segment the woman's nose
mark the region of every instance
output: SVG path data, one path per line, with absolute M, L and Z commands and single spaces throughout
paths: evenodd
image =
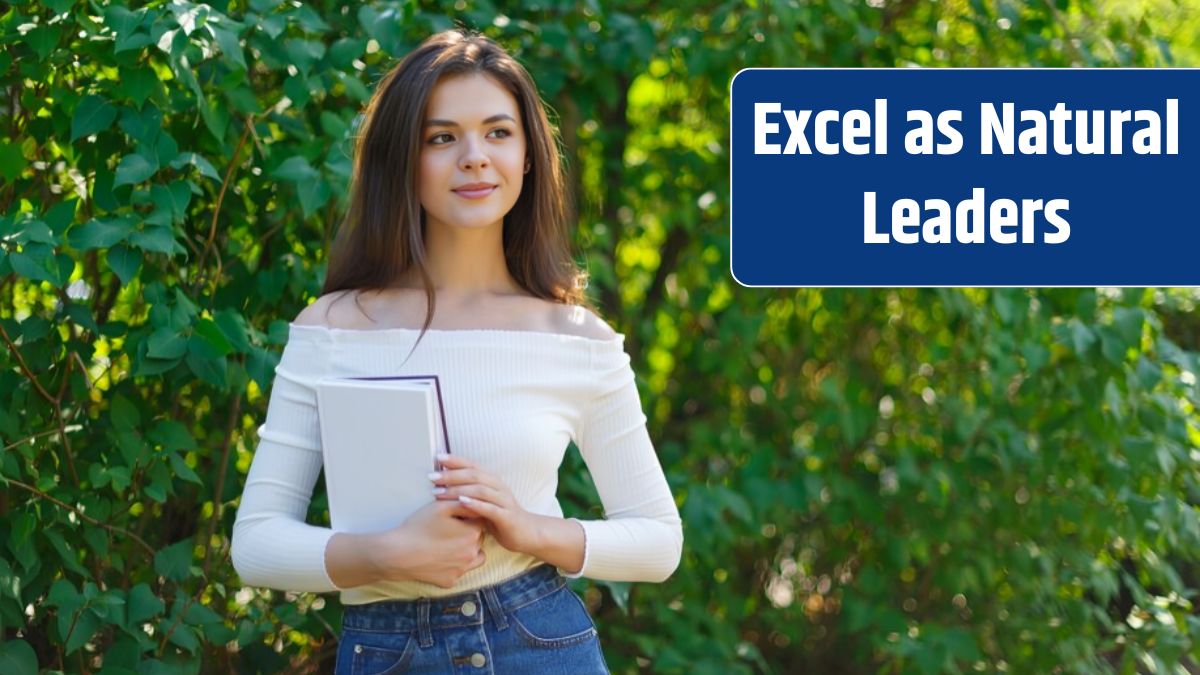
M 464 170 L 476 170 L 482 168 L 487 167 L 489 162 L 481 140 L 468 137 L 463 144 L 463 152 L 460 158 L 460 168 Z

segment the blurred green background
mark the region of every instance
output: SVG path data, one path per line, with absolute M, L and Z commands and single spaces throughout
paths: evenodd
M 289 321 L 322 287 L 327 246 L 345 208 L 355 118 L 382 72 L 429 33 L 456 25 L 475 27 L 508 46 L 533 74 L 560 127 L 578 213 L 577 251 L 591 278 L 588 293 L 627 341 L 655 443 L 685 521 L 685 556 L 677 573 L 663 585 L 572 581 L 596 617 L 609 664 L 616 673 L 1018 673 L 1195 672 L 1200 630 L 1199 317 L 1192 289 L 744 289 L 731 280 L 728 256 L 728 85 L 746 66 L 1194 66 L 1200 62 L 1200 2 L 1166 0 L 691 2 L 656 5 L 538 0 L 503 7 L 487 2 L 116 2 L 55 0 L 0 4 L 0 662 L 2 673 L 331 673 L 340 609 L 337 598 L 242 588 L 229 562 L 229 534 Z M 576 450 L 569 451 L 559 496 L 568 515 L 600 517 L 602 510 Z M 328 522 L 319 483 L 309 520 Z

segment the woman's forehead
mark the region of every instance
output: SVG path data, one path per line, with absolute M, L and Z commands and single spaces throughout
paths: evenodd
M 432 90 L 426 109 L 427 123 L 431 121 L 452 122 L 458 125 L 477 124 L 498 115 L 507 115 L 519 121 L 520 111 L 515 97 L 501 84 L 487 75 L 477 73 L 446 77 L 439 81 Z

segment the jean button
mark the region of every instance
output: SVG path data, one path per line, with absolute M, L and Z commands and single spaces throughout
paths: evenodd
M 465 616 L 469 617 L 474 615 L 477 609 L 476 604 L 472 601 L 467 600 L 461 607 L 461 613 Z
M 363 649 L 361 645 L 355 645 L 354 649 L 355 653 L 361 653 Z
M 484 655 L 477 652 L 472 654 L 470 658 L 470 664 L 478 668 L 482 668 L 486 664 L 486 659 Z

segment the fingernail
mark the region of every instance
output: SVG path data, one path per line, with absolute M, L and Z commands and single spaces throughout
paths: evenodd
M 432 481 L 438 480 L 442 478 L 442 474 L 439 472 L 432 472 L 428 474 L 428 478 Z
M 460 495 L 459 497 L 460 501 L 465 502 L 470 502 L 474 501 L 473 499 L 465 495 Z
M 433 494 L 438 495 L 443 494 L 446 492 L 446 488 L 442 487 L 436 487 L 432 490 Z
M 436 459 L 441 460 L 445 460 L 450 458 L 450 455 L 447 453 L 439 453 L 436 455 Z

